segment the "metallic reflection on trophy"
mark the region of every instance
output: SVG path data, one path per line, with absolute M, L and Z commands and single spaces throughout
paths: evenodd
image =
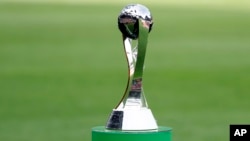
M 120 130 L 131 130 L 129 131 L 138 130 L 154 130 L 158 129 L 156 121 L 151 111 L 148 107 L 146 99 L 144 95 L 142 84 L 142 80 L 144 66 L 144 62 L 146 51 L 147 44 L 148 34 L 151 30 L 153 23 L 151 14 L 148 8 L 142 5 L 138 4 L 131 4 L 124 7 L 118 17 L 118 26 L 122 34 L 123 40 L 124 49 L 126 57 L 128 64 L 128 80 L 126 89 L 123 97 L 120 102 L 112 112 L 108 120 L 106 127 L 107 129 Z

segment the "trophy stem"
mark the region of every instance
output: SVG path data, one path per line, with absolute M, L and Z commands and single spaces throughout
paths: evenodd
M 148 107 L 145 96 L 144 96 L 142 80 L 143 73 L 144 67 L 144 63 L 146 52 L 148 33 L 148 28 L 145 27 L 143 23 L 145 22 L 142 20 L 138 20 L 139 31 L 139 35 L 137 40 L 137 44 L 133 49 L 132 44 L 133 40 L 123 35 L 123 43 L 126 55 L 126 57 L 128 65 L 128 71 L 129 73 L 127 86 L 123 97 L 121 101 L 118 105 L 117 108 L 122 108 L 131 107 L 133 106 L 134 108 L 139 107 L 137 108 L 144 107 Z
M 146 27 L 144 27 L 144 22 L 146 21 L 142 20 L 139 20 L 139 30 L 138 47 L 138 51 L 136 65 L 133 78 L 135 79 L 138 78 L 142 78 L 143 75 L 144 63 L 146 52 L 147 42 L 149 29 Z
M 113 109 L 106 126 L 107 129 L 130 130 L 154 130 L 158 128 L 157 124 L 151 111 L 148 107 L 146 99 L 143 91 L 142 82 L 143 71 L 144 67 L 144 63 L 146 51 L 149 28 L 145 24 L 145 20 L 139 19 L 137 21 L 139 33 L 137 41 L 137 46 L 132 47 L 132 39 L 127 37 L 123 34 L 123 43 L 126 55 L 128 66 L 128 73 L 129 71 L 127 86 L 124 94 L 122 99 L 116 108 L 117 109 Z

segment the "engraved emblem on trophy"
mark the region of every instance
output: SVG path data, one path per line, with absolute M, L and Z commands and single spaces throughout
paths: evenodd
M 129 4 L 123 8 L 121 12 L 118 17 L 118 27 L 122 34 L 122 38 L 124 49 L 125 55 L 128 65 L 128 79 L 126 89 L 122 98 L 118 105 L 112 111 L 106 125 L 106 129 L 113 130 L 126 130 L 130 131 L 143 130 L 155 130 L 159 128 L 154 117 L 151 111 L 148 106 L 145 95 L 143 89 L 143 79 L 144 63 L 146 52 L 147 47 L 148 35 L 152 29 L 153 21 L 152 16 L 148 8 L 140 4 Z

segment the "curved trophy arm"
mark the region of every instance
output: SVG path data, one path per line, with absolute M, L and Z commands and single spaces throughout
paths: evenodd
M 146 20 L 140 19 L 138 19 L 139 32 L 139 36 L 136 40 L 130 39 L 132 38 L 126 37 L 123 33 L 123 43 L 128 65 L 128 81 L 126 89 L 123 97 L 121 101 L 117 107 L 117 109 L 124 108 L 128 108 L 132 106 L 133 106 L 133 108 L 147 107 L 148 106 L 143 91 L 142 84 L 142 80 L 144 65 L 147 43 L 147 38 L 149 30 L 149 27 L 144 25 L 145 21 Z M 134 47 L 132 42 L 136 42 L 136 44 Z

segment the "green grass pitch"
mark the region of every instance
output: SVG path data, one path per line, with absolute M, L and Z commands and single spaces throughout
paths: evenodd
M 127 66 L 123 50 L 121 35 L 117 27 L 117 17 L 120 11 L 125 5 L 121 3 L 110 4 L 86 3 L 75 4 L 69 3 L 36 3 L 6 2 L 0 4 L 0 141 L 91 141 L 91 127 L 105 125 L 111 111 L 118 103 L 125 89 L 127 76 Z M 145 62 L 144 83 L 144 90 L 149 106 L 152 110 L 159 125 L 173 127 L 173 141 L 221 141 L 229 139 L 229 124 L 250 123 L 250 26 L 250 10 L 238 8 L 233 5 L 227 6 L 184 4 L 152 4 L 146 3 L 152 13 L 154 20 L 153 29 L 149 36 L 148 48 Z

